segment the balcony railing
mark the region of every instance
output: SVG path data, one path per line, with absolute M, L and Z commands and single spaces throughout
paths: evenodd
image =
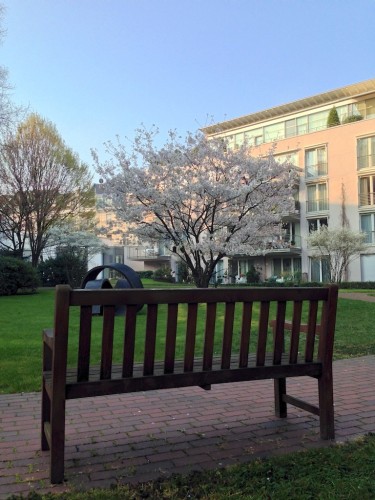
M 165 248 L 150 248 L 139 246 L 130 246 L 127 250 L 127 255 L 128 259 L 133 260 L 169 260 L 171 253 Z
M 301 246 L 301 235 L 292 235 L 288 233 L 281 235 L 276 235 L 271 239 L 267 242 L 266 249 L 270 251 L 280 251 L 291 250 L 295 248 L 300 250 Z
M 311 212 L 327 211 L 329 207 L 328 205 L 328 201 L 327 197 L 322 199 L 313 200 L 309 200 L 305 203 L 307 203 L 307 207 L 306 209 L 308 213 Z
M 375 205 L 375 193 L 373 192 L 369 192 L 367 193 L 360 193 L 359 196 L 359 204 L 360 208 L 362 206 Z

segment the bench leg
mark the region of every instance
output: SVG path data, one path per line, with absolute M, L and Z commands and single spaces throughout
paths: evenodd
M 275 407 L 275 413 L 277 417 L 283 418 L 287 417 L 287 405 L 283 398 L 286 393 L 286 378 L 281 378 L 279 379 L 274 379 L 274 385 Z
M 42 385 L 42 396 L 41 419 L 41 449 L 44 451 L 50 449 L 46 433 L 45 424 L 50 422 L 50 412 L 51 410 L 50 399 L 45 388 L 45 382 L 43 378 Z
M 52 484 L 61 483 L 64 479 L 64 463 L 65 441 L 65 398 L 55 398 L 51 404 L 51 436 L 50 459 L 50 479 Z
M 333 385 L 332 372 L 330 371 L 323 374 L 318 380 L 319 399 L 320 417 L 320 433 L 321 439 L 327 440 L 334 439 L 335 435 L 334 422 L 333 390 Z

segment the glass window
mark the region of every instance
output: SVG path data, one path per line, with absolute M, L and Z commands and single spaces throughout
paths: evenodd
M 307 212 L 311 212 L 324 210 L 328 210 L 327 183 L 319 183 L 321 184 L 307 185 Z
M 324 258 L 310 258 L 310 267 L 311 281 L 322 282 L 329 282 L 330 278 L 330 274 L 329 265 L 328 259 L 323 257 Z
M 249 146 L 258 145 L 263 143 L 263 128 L 257 128 L 259 129 L 249 130 L 251 131 L 246 131 L 244 135 L 246 141 Z
M 320 111 L 322 112 L 314 113 L 308 116 L 309 132 L 313 132 L 318 130 L 325 129 L 327 126 L 327 120 L 329 111 Z
M 371 195 L 370 184 L 371 176 L 367 176 L 369 177 L 361 177 L 359 180 L 359 206 L 362 206 L 371 205 Z
M 238 149 L 243 145 L 244 141 L 244 134 L 243 132 L 235 135 L 235 149 Z
M 285 123 L 285 137 L 292 137 L 296 135 L 297 133 L 296 119 L 292 119 L 290 120 L 286 120 Z
M 304 116 L 297 118 L 297 129 L 298 135 L 304 134 L 308 132 L 308 120 L 307 116 Z
M 281 259 L 279 258 L 275 259 L 273 259 L 273 272 L 274 276 L 281 276 L 282 271 L 281 264 Z
M 310 149 L 305 151 L 305 171 L 306 177 L 315 177 L 327 175 L 327 152 L 326 147 L 320 147 L 318 148 Z
M 284 122 L 280 122 L 280 123 L 275 124 L 264 127 L 264 138 L 265 142 L 271 142 L 279 139 L 283 139 L 285 136 L 284 126 Z
M 365 242 L 370 244 L 374 242 L 374 231 L 372 230 L 373 226 L 373 215 L 375 214 L 364 214 L 366 215 L 361 215 L 360 221 L 361 229 L 362 232 L 366 233 L 366 238 Z
M 373 98 L 365 101 L 366 108 L 365 109 L 365 117 L 368 118 L 374 118 L 375 116 L 375 98 Z
M 357 169 L 360 170 L 366 168 L 371 168 L 375 167 L 375 136 L 364 138 L 358 139 L 357 144 Z

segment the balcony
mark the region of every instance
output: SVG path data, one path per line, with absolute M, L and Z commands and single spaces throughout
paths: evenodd
M 129 260 L 144 261 L 159 261 L 166 262 L 170 260 L 171 255 L 169 251 L 165 248 L 146 247 L 140 246 L 129 246 L 127 249 L 127 257 Z
M 301 254 L 301 235 L 292 235 L 287 233 L 282 235 L 277 235 L 267 242 L 265 252 L 268 255 L 272 255 L 289 254 Z
M 327 198 L 321 198 L 323 199 L 309 200 L 306 203 L 306 212 L 309 213 L 315 212 L 328 211 L 329 207 L 328 200 Z

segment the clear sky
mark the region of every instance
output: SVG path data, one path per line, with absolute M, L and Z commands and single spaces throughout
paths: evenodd
M 375 0 L 6 0 L 0 0 L 6 9 L 3 23 L 6 33 L 0 51 L 0 64 L 8 68 L 14 103 L 25 105 L 54 123 L 67 145 L 77 152 L 82 160 L 91 164 L 90 147 L 103 151 L 103 143 L 116 137 L 132 137 L 135 129 L 143 123 L 148 127 L 155 123 L 161 129 L 163 139 L 169 129 L 176 129 L 183 134 L 211 123 L 233 118 L 375 77 Z

